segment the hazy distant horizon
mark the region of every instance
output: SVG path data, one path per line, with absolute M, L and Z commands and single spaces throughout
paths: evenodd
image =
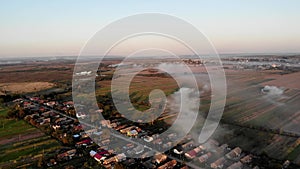
M 77 55 L 69 55 L 71 56 L 65 55 L 66 56 L 62 55 L 63 56 L 16 56 L 4 57 L 0 57 L 0 61 L 20 60 L 25 59 L 23 60 L 34 59 L 47 59 L 51 60 L 60 59 L 75 59 L 79 56 Z M 263 57 L 270 56 L 292 56 L 299 55 L 300 57 L 300 52 L 298 53 L 224 53 L 218 54 L 221 58 L 224 57 L 237 57 L 250 56 L 254 57 L 259 56 L 265 56 Z M 106 58 L 123 58 L 127 56 L 119 55 L 107 55 Z M 144 58 L 151 57 L 163 57 L 167 58 L 172 56 L 169 55 L 153 56 L 148 55 L 150 56 L 137 56 L 140 57 L 146 57 Z M 92 55 L 88 55 L 90 56 L 85 56 L 88 60 L 90 57 L 90 59 L 99 57 L 101 56 Z M 182 57 L 196 57 L 196 55 L 179 55 Z M 204 54 L 200 54 L 200 57 L 208 57 L 208 55 Z

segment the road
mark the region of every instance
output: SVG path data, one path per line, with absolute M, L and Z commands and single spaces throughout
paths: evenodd
M 74 120 L 79 120 L 76 118 L 72 117 L 50 107 L 46 106 L 45 105 L 34 102 L 28 99 L 28 97 L 27 97 L 23 99 L 34 104 L 39 107 L 42 107 L 46 109 L 54 112 L 61 115 L 61 116 Z M 190 162 L 187 162 L 172 156 L 166 154 L 170 159 L 175 160 L 192 168 L 199 169 L 204 169 Z M 122 135 L 116 134 L 112 132 L 110 134 L 115 137 L 120 139 L 137 145 L 140 145 L 142 144 L 138 142 L 136 142 L 129 138 Z M 147 151 L 152 151 L 156 153 L 161 153 L 161 152 L 153 148 L 151 148 L 145 145 L 142 145 L 142 146 L 146 147 L 144 148 L 149 150 Z M 90 127 L 92 128 L 96 128 L 96 127 L 88 123 L 87 123 L 80 121 L 80 123 Z

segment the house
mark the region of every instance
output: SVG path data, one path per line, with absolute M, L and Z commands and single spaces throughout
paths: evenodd
M 188 159 L 192 159 L 196 157 L 199 152 L 203 151 L 203 147 L 201 145 L 197 147 L 192 150 L 188 151 L 190 152 L 185 153 L 185 157 L 190 158 Z
M 42 112 L 46 111 L 47 110 L 43 107 L 39 107 L 39 111 Z
M 218 152 L 216 153 L 223 154 L 228 147 L 228 145 L 226 144 L 223 144 L 215 150 Z
M 153 141 L 153 137 L 149 136 L 145 136 L 144 139 L 144 141 L 148 142 L 148 143 L 152 141 Z
M 183 150 L 179 147 L 175 148 L 173 150 L 174 153 L 179 155 L 183 153 Z
M 73 136 L 74 140 L 79 140 L 80 136 L 79 134 L 74 134 Z
M 213 153 L 209 152 L 203 155 L 198 158 L 199 162 L 202 163 L 206 162 L 212 155 L 212 154 Z
M 228 169 L 242 169 L 243 168 L 243 164 L 241 162 L 238 162 L 234 163 L 227 168 Z
M 213 139 L 209 139 L 207 142 L 208 144 L 216 146 L 219 146 L 219 142 Z
M 46 100 L 41 99 L 37 102 L 40 104 L 43 104 L 48 101 Z
M 57 158 L 60 160 L 67 160 L 71 159 L 75 156 L 76 152 L 76 149 L 72 149 L 70 150 L 69 150 L 60 154 L 57 155 Z
M 194 144 L 194 140 L 193 142 L 192 140 L 182 145 L 182 148 L 185 149 L 186 149 L 193 146 Z
M 73 107 L 74 106 L 74 102 L 72 101 L 66 101 L 68 102 L 64 102 L 63 105 L 69 108 L 69 107 Z
M 107 150 L 108 149 L 110 148 L 108 146 L 104 145 L 105 146 L 100 146 L 99 148 Z
M 138 132 L 135 130 L 131 130 L 127 132 L 127 136 L 132 137 L 134 137 L 138 135 Z
M 246 155 L 248 156 L 243 157 L 240 161 L 245 164 L 248 163 L 249 163 L 253 160 L 252 159 L 251 155 Z
M 81 124 L 77 125 L 74 125 L 73 129 L 76 131 L 80 131 L 84 129 L 83 128 Z
M 120 130 L 128 126 L 125 124 L 120 126 L 115 127 L 115 130 L 119 131 Z
M 286 160 L 283 164 L 283 168 L 288 168 L 291 163 L 289 160 Z
M 50 159 L 48 163 L 47 161 L 47 166 L 50 167 L 57 164 L 58 163 L 54 160 L 56 159 Z
M 39 97 L 30 97 L 29 100 L 34 101 L 39 101 Z
M 56 101 L 50 101 L 46 103 L 43 104 L 50 107 L 53 107 L 57 104 Z
M 37 107 L 35 105 L 30 102 L 23 102 L 23 107 L 26 109 L 27 108 L 31 109 Z
M 237 147 L 235 148 L 228 153 L 227 152 L 226 156 L 228 159 L 233 159 L 239 157 L 242 151 L 241 148 Z
M 226 161 L 224 157 L 222 157 L 220 158 L 214 162 L 212 164 L 211 162 L 211 166 L 210 164 L 211 168 L 216 169 L 221 168 L 219 169 L 223 168 L 224 165 Z
M 167 156 L 166 155 L 161 153 L 158 153 L 154 155 L 153 160 L 155 162 L 158 164 L 159 164 L 166 160 L 167 158 Z
M 129 126 L 129 127 L 122 129 L 119 131 L 123 134 L 125 134 L 129 131 L 137 127 L 133 126 Z
M 167 136 L 169 140 L 170 139 L 171 140 L 176 139 L 177 135 L 176 133 L 172 133 Z
M 110 120 L 101 120 L 100 123 L 103 127 L 108 127 L 110 124 Z
M 55 124 L 51 126 L 54 130 L 56 130 L 60 128 L 61 126 L 57 124 Z
M 76 143 L 76 145 L 77 147 L 91 145 L 89 144 L 93 144 L 93 141 L 92 140 L 88 138 L 89 139 L 84 139 L 84 140 Z
M 50 116 L 50 112 L 52 111 L 48 111 L 43 113 L 40 115 L 44 117 L 49 117 Z
M 157 168 L 160 169 L 171 169 L 175 167 L 177 163 L 177 161 L 176 160 L 172 160 L 159 167 Z
M 161 138 L 159 138 L 155 140 L 154 139 L 153 144 L 156 144 L 161 145 L 163 142 Z
M 22 98 L 18 98 L 18 99 L 13 100 L 14 103 L 19 102 L 23 102 L 23 99 Z
M 77 114 L 76 112 L 76 117 L 78 118 L 85 119 L 87 115 L 86 114 L 82 112 L 78 112 Z
M 57 124 L 62 121 L 64 121 L 68 118 L 64 117 L 63 117 L 56 119 L 54 122 Z
M 87 135 L 91 135 L 96 132 L 97 132 L 97 129 L 95 128 L 89 130 L 85 130 L 85 132 Z
M 93 157 L 95 160 L 99 162 L 106 159 L 107 158 L 100 155 L 101 154 L 96 153 Z
M 46 118 L 46 119 L 43 118 L 42 120 L 44 121 L 40 122 L 40 125 L 47 124 L 49 124 L 51 120 L 50 118 Z
M 189 135 L 184 136 L 184 140 L 188 141 L 191 140 L 193 139 L 191 138 L 193 138 L 191 134 L 187 134 Z
M 140 128 L 138 127 L 137 127 L 134 129 L 139 133 L 144 131 Z
M 97 153 L 96 151 L 92 150 L 89 153 L 91 157 L 93 157 L 94 159 L 95 155 L 97 155 L 95 159 L 97 161 L 103 160 L 104 158 L 101 156 L 101 154 Z M 98 155 L 97 154 L 98 154 Z M 101 157 L 100 156 L 101 156 Z
M 75 156 L 76 152 L 76 149 L 72 149 L 66 152 L 68 156 L 72 156 L 71 157 Z
M 109 152 L 108 151 L 104 149 L 98 148 L 97 150 L 98 154 L 103 155 L 109 155 L 111 153 Z
M 159 138 L 159 134 L 154 134 L 151 136 L 154 140 L 155 139 Z
M 108 128 L 115 128 L 119 125 L 118 124 L 114 122 L 115 123 L 111 123 L 109 127 L 108 125 Z
M 116 156 L 112 156 L 114 157 L 111 157 L 107 159 L 104 160 L 103 163 L 105 165 L 112 163 L 117 161 L 117 160 Z
M 59 118 L 60 116 L 60 115 L 56 113 L 51 111 L 50 114 L 51 117 L 54 118 Z
M 116 156 L 117 162 L 120 162 L 125 160 L 126 159 L 126 155 L 124 153 L 120 153 L 122 154 L 119 154 Z

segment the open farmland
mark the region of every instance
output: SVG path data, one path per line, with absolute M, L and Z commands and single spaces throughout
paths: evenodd
M 47 82 L 51 83 L 58 82 L 63 82 L 70 81 L 72 78 L 74 62 L 70 61 L 58 60 L 59 61 L 55 61 L 43 62 L 44 61 L 37 62 L 31 61 L 33 62 L 27 62 L 23 64 L 1 65 L 0 66 L 0 83 L 12 83 L 35 82 Z
M 14 143 L 6 144 L 1 146 L 0 150 L 1 156 L 0 154 L 1 159 L 0 162 L 7 162 L 11 160 L 20 160 L 27 157 L 34 156 L 40 154 L 49 152 L 57 149 L 62 146 L 56 141 L 57 140 L 52 139 L 48 136 L 36 136 L 38 137 L 27 139 L 22 141 L 18 141 Z
M 229 124 L 223 124 L 218 127 L 216 132 L 214 133 L 213 137 L 224 142 L 225 142 L 231 146 L 237 146 L 241 147 L 245 151 L 251 152 L 256 155 L 261 155 L 263 154 L 275 159 L 283 160 L 287 159 L 299 165 L 299 152 L 300 142 L 299 138 L 295 137 L 285 136 L 278 134 L 271 133 L 267 131 L 260 130 L 259 128 L 255 129 L 247 128 Z
M 174 92 L 178 87 L 174 79 L 167 77 L 150 77 L 140 76 L 136 76 L 132 81 L 130 85 L 129 91 L 130 93 L 137 92 L 139 93 L 139 96 L 144 96 L 142 97 L 148 96 L 151 91 L 155 89 L 159 89 L 163 90 L 166 94 L 170 94 Z M 98 82 L 99 86 L 100 86 L 98 90 L 97 88 L 97 94 L 102 95 L 103 95 L 111 91 L 111 81 L 107 80 L 105 81 Z
M 18 141 L 24 137 L 26 137 L 31 134 L 38 135 L 38 136 L 43 135 L 39 130 L 33 127 L 26 122 L 22 120 L 11 119 L 6 117 L 8 109 L 3 107 L 0 107 L 0 144 L 5 144 L 9 143 L 14 142 L 14 140 Z
M 0 83 L 0 91 L 2 91 L 2 93 L 9 93 L 20 94 L 30 92 L 37 92 L 37 91 L 49 89 L 55 86 L 53 83 L 45 82 L 24 82 L 20 83 Z
M 274 85 L 273 78 L 273 72 L 240 71 L 236 72 L 231 71 L 227 73 L 228 83 L 228 89 L 227 102 L 223 118 L 225 120 L 240 124 L 251 125 L 269 128 L 272 129 L 280 129 L 300 134 L 300 130 L 296 126 L 299 122 L 300 115 L 298 102 L 300 98 L 300 90 L 296 88 L 287 88 L 290 86 L 283 86 L 283 84 L 278 84 L 277 86 L 282 88 L 283 92 L 282 94 L 270 95 L 262 93 L 261 90 L 265 86 L 270 84 Z M 296 86 L 296 82 L 293 78 L 289 84 L 292 86 Z M 280 79 L 286 77 L 289 79 L 289 74 L 287 75 L 281 75 Z
M 245 150 L 258 154 L 265 153 L 270 157 L 278 159 L 287 159 L 291 160 L 295 163 L 300 164 L 299 161 L 299 138 L 297 137 L 300 133 L 299 124 L 300 119 L 299 102 L 300 96 L 299 83 L 299 73 L 282 74 L 278 71 L 271 70 L 269 71 L 242 70 L 228 70 L 226 71 L 228 86 L 227 101 L 222 121 L 223 123 L 235 126 L 228 130 L 234 133 L 231 138 L 227 141 L 230 145 L 239 145 Z M 266 85 L 273 86 L 282 90 L 282 93 L 268 94 L 270 93 L 263 93 L 262 90 Z
M 24 163 L 36 163 L 40 158 L 43 154 L 57 149 L 62 146 L 56 140 L 49 137 L 39 130 L 22 120 L 10 119 L 6 118 L 7 113 L 8 109 L 6 108 L 0 107 L 0 151 L 0 168 L 15 168 L 16 166 L 20 166 Z

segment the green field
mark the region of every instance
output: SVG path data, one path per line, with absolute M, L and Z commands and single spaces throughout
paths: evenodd
M 0 117 L 6 116 L 7 110 L 7 108 L 4 108 L 1 104 L 0 107 Z
M 0 163 L 12 160 L 19 160 L 23 158 L 24 157 L 32 157 L 32 156 L 52 151 L 61 147 L 59 143 L 56 140 L 52 139 L 48 136 L 43 136 L 38 138 L 30 139 L 12 144 L 2 145 L 0 148 Z
M 22 134 L 32 133 L 36 132 L 40 132 L 39 130 L 33 127 L 26 122 L 22 120 L 14 119 L 10 119 L 6 117 L 7 115 L 8 108 L 1 106 L 0 107 L 0 137 L 1 139 L 14 137 L 14 136 Z
M 6 116 L 8 109 L 1 106 L 0 109 L 0 167 L 1 169 L 1 164 L 6 164 L 14 161 L 14 166 L 16 161 L 18 165 L 18 161 L 25 158 L 32 158 L 36 155 L 41 155 L 48 152 L 55 150 L 61 147 L 60 143 L 57 140 L 53 139 L 49 136 L 44 135 L 40 130 L 30 125 L 30 124 L 23 120 L 14 119 L 10 119 L 6 118 Z M 24 138 L 18 139 L 18 137 L 23 136 L 27 136 L 32 134 L 32 137 Z M 10 139 L 13 141 L 6 141 Z
M 8 119 L 1 119 L 0 122 L 1 126 L 0 131 L 0 138 L 8 138 L 21 134 L 32 133 L 36 131 L 37 132 L 39 132 L 39 130 L 31 126 L 26 122 L 22 120 Z
M 300 151 L 300 145 L 298 146 L 294 149 L 293 149 L 291 153 L 288 154 L 287 159 L 292 160 L 294 160 L 299 157 Z

